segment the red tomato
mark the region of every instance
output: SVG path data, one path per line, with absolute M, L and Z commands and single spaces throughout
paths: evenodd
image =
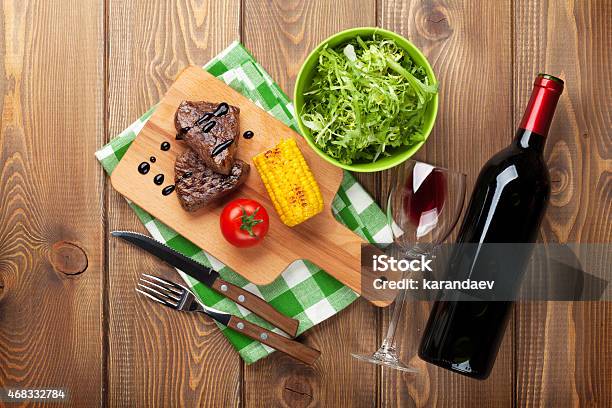
M 261 204 L 254 200 L 248 199 L 236 199 L 227 204 L 224 208 L 220 217 L 220 223 L 221 231 L 224 237 L 230 244 L 241 248 L 254 246 L 263 240 L 269 229 L 269 219 L 267 211 Z

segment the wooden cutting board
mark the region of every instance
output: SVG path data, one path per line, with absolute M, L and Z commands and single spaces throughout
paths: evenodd
M 343 171 L 320 158 L 307 144 L 301 136 L 222 82 L 198 67 L 189 67 L 182 72 L 168 91 L 111 176 L 112 185 L 120 193 L 173 229 L 255 284 L 262 285 L 269 284 L 295 260 L 308 259 L 357 292 L 361 293 L 360 262 L 360 246 L 362 239 L 333 218 L 331 204 L 343 178 Z M 175 140 L 174 114 L 182 100 L 203 100 L 216 103 L 225 102 L 240 108 L 240 135 L 247 130 L 255 132 L 252 139 L 240 138 L 236 156 L 251 165 L 251 171 L 244 186 L 210 207 L 191 213 L 183 210 L 175 192 L 165 196 L 161 194 L 163 187 L 174 183 L 174 165 L 176 157 L 186 149 L 183 142 Z M 311 169 L 323 195 L 324 209 L 322 213 L 293 228 L 284 225 L 276 212 L 252 160 L 255 155 L 274 146 L 283 138 L 294 138 Z M 220 232 L 219 216 L 226 203 L 240 197 L 255 199 L 264 205 L 270 216 L 270 230 L 262 243 L 253 248 L 239 249 L 227 243 Z M 151 169 L 146 175 L 139 174 L 138 167 L 141 162 L 149 162 Z M 159 187 L 152 180 L 159 173 L 165 175 L 165 182 Z M 164 152 L 160 147 L 163 142 L 170 142 L 170 149 Z M 376 298 L 377 294 L 362 293 L 368 298 Z M 150 163 L 150 156 L 156 157 L 155 163 Z M 389 302 L 375 302 L 382 306 Z

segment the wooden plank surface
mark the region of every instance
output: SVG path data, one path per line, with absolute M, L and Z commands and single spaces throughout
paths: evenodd
M 121 196 L 112 190 L 93 155 L 93 151 L 159 100 L 178 73 L 189 64 L 201 65 L 235 39 L 241 39 L 289 95 L 304 57 L 325 37 L 344 28 L 376 24 L 399 32 L 414 42 L 430 60 L 441 83 L 440 111 L 435 130 L 417 158 L 468 173 L 468 192 L 483 162 L 508 143 L 527 101 L 535 73 L 545 71 L 563 76 L 567 87 L 559 106 L 545 153 L 551 170 L 553 193 L 541 237 L 548 242 L 611 242 L 612 227 L 608 220 L 611 203 L 612 81 L 611 73 L 612 5 L 606 1 L 507 0 L 498 2 L 415 0 L 287 0 L 172 1 L 66 0 L 54 2 L 27 0 L 0 2 L 0 386 L 62 386 L 72 394 L 69 406 L 518 406 L 612 406 L 612 303 L 539 303 L 518 305 L 490 379 L 479 383 L 424 364 L 414 356 L 430 308 L 426 303 L 408 304 L 401 327 L 401 356 L 422 370 L 418 375 L 400 374 L 353 361 L 349 352 L 375 350 L 388 324 L 388 314 L 360 300 L 301 337 L 303 341 L 322 350 L 321 360 L 310 369 L 278 353 L 246 367 L 216 327 L 209 321 L 155 307 L 132 293 L 139 273 L 155 271 L 174 279 L 177 273 L 133 248 L 105 237 L 109 229 L 145 230 Z M 385 197 L 393 172 L 356 176 L 380 203 Z
M 358 362 L 350 357 L 349 352 L 374 350 L 376 346 L 376 329 L 377 311 L 361 299 L 344 311 L 309 331 L 304 337 L 307 342 L 322 351 L 321 357 L 313 368 L 308 368 L 276 353 L 264 361 L 245 368 L 244 376 L 245 390 L 245 404 L 252 407 L 271 406 L 304 407 L 309 406 L 337 407 L 342 406 L 373 406 L 377 402 L 377 369 Z M 242 41 L 287 94 L 292 95 L 294 82 L 301 64 L 311 49 L 328 36 L 340 30 L 355 26 L 375 25 L 375 0 L 349 1 L 291 1 L 277 0 L 264 2 L 245 0 Z
M 541 233 L 544 242 L 612 242 L 612 225 L 609 218 L 612 201 L 612 74 L 609 68 L 612 63 L 610 48 L 612 40 L 612 2 L 601 0 L 577 2 L 533 1 L 518 0 L 514 6 L 515 31 L 514 58 L 515 63 L 514 122 L 519 121 L 528 99 L 534 76 L 541 71 L 560 76 L 565 80 L 565 89 L 559 103 L 547 142 L 545 151 L 552 182 L 552 194 Z M 553 406 L 558 407 L 581 406 L 612 406 L 612 302 L 540 302 L 520 304 L 516 310 L 516 398 L 523 406 Z
M 0 387 L 48 388 L 61 386 L 70 394 L 68 406 L 101 405 L 103 397 L 102 318 L 104 251 L 103 211 L 100 201 L 103 194 L 104 178 L 92 152 L 103 142 L 103 1 L 64 1 L 59 4 L 26 0 L 0 2 L 0 329 Z M 59 21 L 66 29 L 57 30 Z
M 134 294 L 138 274 L 145 272 L 162 273 L 167 278 L 178 279 L 176 272 L 126 244 L 110 239 L 108 254 L 108 398 L 108 407 L 146 406 L 238 406 L 241 396 L 240 378 L 241 360 L 214 324 L 202 317 L 178 313 L 158 307 Z M 110 0 L 108 10 L 108 69 L 109 137 L 116 135 L 159 100 L 180 71 L 190 64 L 203 64 L 239 36 L 239 1 L 226 2 L 222 5 L 217 1 L 179 2 L 168 0 L 126 2 Z M 145 232 L 144 228 L 121 196 L 112 190 L 110 184 L 106 204 L 108 211 L 108 230 L 127 229 Z

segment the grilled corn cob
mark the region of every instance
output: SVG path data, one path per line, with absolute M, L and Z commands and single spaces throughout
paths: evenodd
M 280 141 L 278 145 L 271 149 L 261 153 L 254 157 L 253 161 L 264 183 L 270 197 L 283 223 L 291 227 L 296 225 L 312 217 L 323 210 L 323 201 L 321 193 L 312 173 L 299 149 L 295 140 L 291 138 Z

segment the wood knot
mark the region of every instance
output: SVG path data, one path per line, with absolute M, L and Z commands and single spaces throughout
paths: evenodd
M 313 390 L 310 382 L 303 378 L 296 378 L 295 376 L 291 376 L 284 381 L 282 393 L 284 403 L 289 407 L 307 407 L 312 405 L 313 399 Z
M 559 194 L 568 188 L 569 182 L 569 178 L 567 172 L 563 169 L 554 167 L 550 169 L 551 191 L 552 194 Z
M 3 279 L 1 275 L 0 276 L 0 299 L 1 299 L 4 292 L 4 287 L 5 287 Z
M 577 186 L 574 183 L 575 178 L 573 172 L 573 163 L 577 162 L 572 157 L 572 150 L 565 141 L 559 141 L 553 145 L 549 156 L 548 163 L 551 185 L 551 191 L 550 204 L 556 207 L 562 207 L 569 204 L 574 196 L 574 192 Z
M 417 25 L 417 29 L 422 36 L 432 41 L 438 41 L 443 40 L 451 36 L 453 32 L 445 9 L 441 5 L 431 4 L 425 4 L 417 10 L 415 18 Z
M 53 267 L 57 272 L 69 275 L 78 275 L 84 272 L 88 266 L 88 260 L 86 252 L 79 246 L 77 244 L 65 241 L 59 241 L 54 243 L 51 249 L 50 260 Z

